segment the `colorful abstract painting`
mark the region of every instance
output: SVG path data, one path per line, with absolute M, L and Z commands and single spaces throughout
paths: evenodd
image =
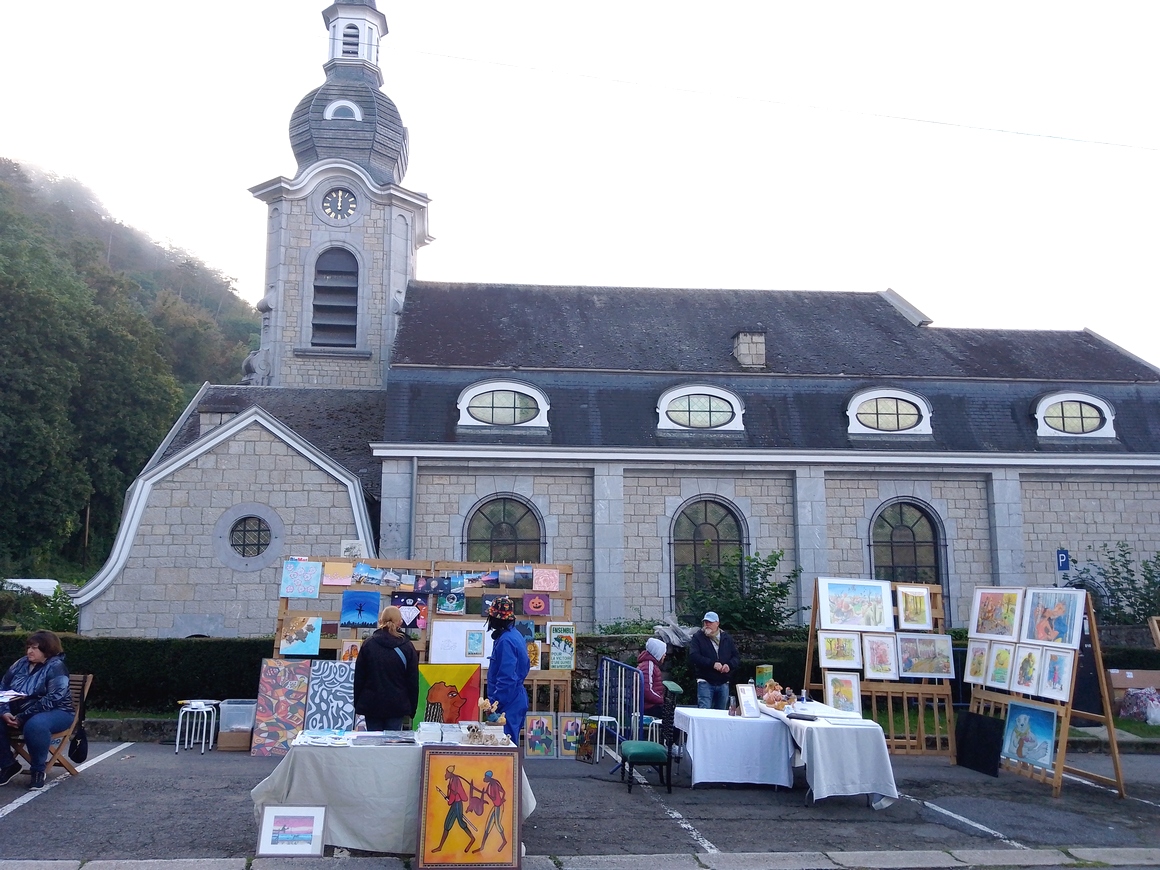
M 362 628 L 367 627 L 376 627 L 380 608 L 381 597 L 379 592 L 371 590 L 358 590 L 348 589 L 343 591 L 340 623 L 342 627 Z
M 307 696 L 305 728 L 310 729 L 329 729 L 354 730 L 353 684 L 354 662 L 315 660 L 311 662 L 310 680 Z
M 558 755 L 562 758 L 575 758 L 579 747 L 585 718 L 584 714 L 568 712 L 560 712 L 558 716 Z
M 481 696 L 481 666 L 477 664 L 436 664 L 420 663 L 419 668 L 419 704 L 411 727 L 417 730 L 419 722 L 426 721 L 450 723 L 478 721 L 479 715 L 478 703 Z
M 318 598 L 322 576 L 323 563 L 297 559 L 286 559 L 283 564 L 279 593 L 280 597 L 295 598 Z
M 532 588 L 535 590 L 544 591 L 558 591 L 560 583 L 560 574 L 557 568 L 533 568 Z
M 279 639 L 279 652 L 283 655 L 310 656 L 319 655 L 323 621 L 321 617 L 287 617 L 284 621 L 281 635 Z
M 251 746 L 251 756 L 285 755 L 289 750 L 290 743 L 304 726 L 306 704 L 311 662 L 307 660 L 264 659 L 261 664 L 255 724 Z
M 536 712 L 526 714 L 524 726 L 524 757 L 536 757 L 553 758 L 557 755 L 555 720 L 554 714 L 550 712 Z

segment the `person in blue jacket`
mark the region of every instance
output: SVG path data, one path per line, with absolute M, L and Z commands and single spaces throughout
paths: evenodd
M 75 716 L 69 685 L 69 677 L 60 640 L 52 631 L 40 630 L 29 635 L 26 644 L 26 656 L 16 661 L 0 679 L 0 690 L 18 692 L 19 696 L 9 703 L 0 703 L 0 785 L 8 784 L 22 770 L 12 750 L 8 733 L 9 728 L 21 728 L 30 757 L 31 790 L 44 788 L 51 735 L 70 727 Z
M 523 683 L 531 667 L 524 638 L 514 629 L 515 617 L 513 602 L 509 596 L 501 596 L 494 600 L 488 611 L 488 626 L 492 632 L 493 646 L 487 673 L 487 695 L 489 700 L 498 703 L 498 712 L 505 714 L 505 731 L 514 744 L 518 747 L 520 733 L 528 707 L 528 697 Z

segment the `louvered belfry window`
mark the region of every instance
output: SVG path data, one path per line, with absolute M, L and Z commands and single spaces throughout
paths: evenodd
M 353 254 L 347 250 L 335 248 L 323 252 L 318 258 L 314 283 L 314 292 L 311 346 L 318 347 L 354 348 L 357 344 L 358 289 L 358 263 Z
M 359 57 L 359 48 L 360 36 L 358 27 L 353 24 L 349 24 L 343 29 L 342 48 L 342 55 L 345 57 Z

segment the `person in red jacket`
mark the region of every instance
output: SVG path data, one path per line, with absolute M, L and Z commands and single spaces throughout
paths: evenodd
M 643 715 L 660 718 L 663 713 L 664 691 L 661 665 L 667 653 L 667 646 L 664 641 L 654 637 L 647 640 L 645 647 L 638 656 L 638 669 L 643 674 L 644 692 Z

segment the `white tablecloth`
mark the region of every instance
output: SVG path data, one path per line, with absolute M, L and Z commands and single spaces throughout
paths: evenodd
M 793 746 L 788 729 L 778 720 L 767 717 L 749 718 L 728 715 L 726 711 L 701 709 L 692 707 L 678 707 L 675 712 L 674 726 L 686 734 L 686 750 L 692 762 L 692 785 L 702 782 L 722 782 L 772 784 L 791 787 L 793 782 L 791 761 Z
M 787 726 L 800 755 L 800 763 L 805 765 L 807 782 L 816 800 L 830 796 L 866 794 L 874 796 L 875 808 L 881 808 L 899 797 L 882 728 L 874 722 L 817 702 L 809 702 L 805 705 L 797 704 L 794 709 L 820 717 L 814 721 L 787 718 L 785 713 L 760 705 L 764 716 L 783 723 Z
M 251 791 L 258 827 L 265 806 L 326 806 L 325 844 L 368 851 L 413 855 L 417 845 L 418 811 L 422 747 L 402 745 L 358 747 L 294 746 L 271 774 Z M 536 801 L 526 776 L 522 770 L 521 814 L 524 819 L 536 808 Z

